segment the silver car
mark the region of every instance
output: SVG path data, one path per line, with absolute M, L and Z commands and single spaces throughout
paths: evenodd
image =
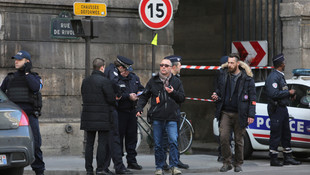
M 0 89 L 0 174 L 23 175 L 24 167 L 29 165 L 35 160 L 34 153 L 34 140 L 28 118 L 25 112 L 18 107 L 17 105 L 10 101 L 4 93 Z

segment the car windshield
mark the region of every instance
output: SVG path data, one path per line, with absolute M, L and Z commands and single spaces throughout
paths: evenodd
M 0 102 L 2 102 L 8 100 L 7 96 L 1 91 L 3 90 L 0 90 Z

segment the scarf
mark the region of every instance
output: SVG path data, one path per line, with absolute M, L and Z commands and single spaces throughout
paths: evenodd
M 164 86 L 164 87 L 168 87 L 169 85 L 169 81 L 172 76 L 171 73 L 170 73 L 168 77 L 167 77 L 163 75 L 159 72 L 159 77 L 162 82 L 163 82 Z

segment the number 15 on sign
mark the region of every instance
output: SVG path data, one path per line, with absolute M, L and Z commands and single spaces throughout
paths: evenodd
M 140 1 L 139 10 L 139 14 L 141 19 L 146 26 L 154 30 L 158 30 L 163 28 L 167 26 L 171 20 L 173 12 L 173 8 L 172 4 L 170 0 L 142 0 Z

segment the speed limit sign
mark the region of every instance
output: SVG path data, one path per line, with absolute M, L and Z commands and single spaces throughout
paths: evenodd
M 141 19 L 145 25 L 151 29 L 156 30 L 162 29 L 168 25 L 172 18 L 173 11 L 173 7 L 171 1 L 169 0 L 141 0 L 139 6 L 139 14 Z

